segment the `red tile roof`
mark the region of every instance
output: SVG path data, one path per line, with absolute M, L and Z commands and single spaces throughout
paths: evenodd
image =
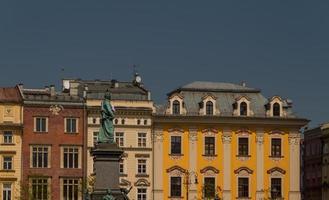
M 3 103 L 20 103 L 22 102 L 22 98 L 19 90 L 18 87 L 11 87 L 9 88 L 0 88 L 0 102 Z

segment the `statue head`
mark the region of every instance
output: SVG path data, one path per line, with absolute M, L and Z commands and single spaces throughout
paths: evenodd
M 107 90 L 104 96 L 105 99 L 110 100 L 111 100 L 111 95 L 109 91 Z
M 112 193 L 111 189 L 107 189 L 107 194 L 112 194 Z

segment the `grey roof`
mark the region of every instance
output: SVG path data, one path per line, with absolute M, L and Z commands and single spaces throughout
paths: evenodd
M 237 98 L 244 96 L 250 101 L 250 108 L 253 112 L 255 117 L 266 117 L 266 110 L 265 106 L 270 101 L 262 95 L 259 89 L 252 88 L 240 85 L 230 83 L 214 82 L 208 82 L 196 81 L 183 86 L 178 88 L 174 90 L 168 94 L 169 97 L 173 95 L 173 94 L 177 94 L 183 97 L 184 105 L 188 115 L 199 115 L 200 103 L 204 100 L 202 100 L 206 95 L 210 95 L 216 98 L 216 107 L 220 112 L 220 116 L 233 116 L 233 104 L 236 103 Z M 283 108 L 289 117 L 293 117 L 294 116 L 291 110 L 291 103 L 289 106 L 286 101 L 287 100 L 283 100 Z M 165 114 L 165 111 L 168 105 L 157 105 L 157 114 Z
M 83 102 L 83 100 L 81 97 L 77 96 L 72 96 L 64 93 L 60 93 L 56 92 L 52 95 L 50 91 L 47 89 L 23 89 L 24 101 L 34 101 L 45 102 L 49 101 L 54 102 Z
M 180 89 L 185 90 L 195 90 L 210 91 L 235 92 L 233 91 L 246 92 L 259 92 L 260 90 L 253 88 L 248 87 L 236 84 L 231 83 L 217 82 L 216 82 L 197 81 L 190 83 L 181 87 Z

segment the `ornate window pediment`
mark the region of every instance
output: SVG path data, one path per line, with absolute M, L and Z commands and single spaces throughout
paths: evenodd
M 287 172 L 283 169 L 278 167 L 273 167 L 275 168 L 270 168 L 272 169 L 267 170 L 267 174 L 272 174 L 277 173 L 284 174 Z
M 244 175 L 248 175 L 253 173 L 253 170 L 252 170 L 247 167 L 241 167 L 235 170 L 234 171 L 235 174 Z
M 199 102 L 199 106 L 200 108 L 199 110 L 199 114 L 202 115 L 219 115 L 220 113 L 218 107 L 217 109 L 216 100 L 217 98 L 211 94 L 210 93 L 202 97 L 200 104 Z
M 281 135 L 285 134 L 285 132 L 281 130 L 277 129 L 273 129 L 275 130 L 271 130 L 269 133 L 269 134 L 274 135 Z
M 171 96 L 170 96 L 168 100 L 169 104 L 166 110 L 166 114 L 177 115 L 184 115 L 186 114 L 186 110 L 184 104 L 184 97 L 181 95 L 176 93 Z
M 179 166 L 175 165 L 175 166 L 169 168 L 165 171 L 168 173 L 172 176 L 181 176 L 186 173 L 186 170 Z
M 234 132 L 236 133 L 236 134 L 240 136 L 248 136 L 253 133 L 248 129 L 240 129 Z
M 123 179 L 121 179 L 120 184 L 120 186 L 126 186 L 124 187 L 129 186 L 127 187 L 131 186 L 131 182 L 127 180 Z
M 213 136 L 214 137 L 217 133 L 218 135 L 218 129 L 212 128 L 207 128 L 202 130 L 201 129 L 202 134 L 204 134 L 206 136 Z
M 151 185 L 150 182 L 149 182 L 145 179 L 140 179 L 134 183 L 134 186 L 139 187 L 149 187 Z
M 250 107 L 251 101 L 251 99 L 246 96 L 241 96 L 237 98 L 236 97 L 236 101 L 233 105 L 233 115 L 236 116 L 253 116 L 254 114 Z
M 214 175 L 219 173 L 219 170 L 214 167 L 210 166 L 208 166 L 200 170 L 200 173 L 210 175 Z
M 170 134 L 176 134 L 180 135 L 184 133 L 184 129 L 176 127 L 172 128 L 169 128 L 168 131 Z
M 267 104 L 265 105 L 266 111 L 266 115 L 270 117 L 281 117 L 287 115 L 284 113 L 283 106 L 283 99 L 281 97 L 277 96 L 273 96 L 273 97 L 269 99 Z

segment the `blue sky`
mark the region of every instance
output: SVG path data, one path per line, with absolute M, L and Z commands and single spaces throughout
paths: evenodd
M 10 86 L 22 82 L 27 87 L 42 87 L 53 83 L 59 88 L 61 78 L 66 77 L 89 79 L 109 79 L 128 80 L 132 79 L 132 65 L 136 64 L 146 87 L 152 91 L 153 99 L 158 103 L 164 102 L 167 93 L 177 87 L 196 80 L 239 83 L 246 80 L 248 86 L 262 89 L 264 96 L 280 95 L 293 100 L 295 113 L 312 120 L 313 126 L 329 120 L 328 98 L 329 47 L 329 1 L 202 1 L 101 1 L 25 1 L 5 0 L 0 2 L 0 86 Z M 61 73 L 61 67 L 66 70 Z

